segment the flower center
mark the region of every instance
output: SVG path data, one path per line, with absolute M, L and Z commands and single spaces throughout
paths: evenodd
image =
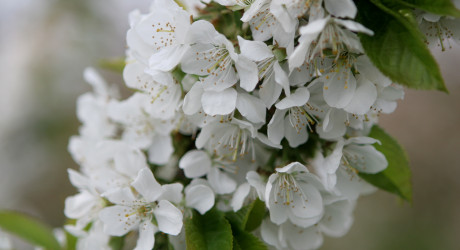
M 278 204 L 278 198 L 282 203 L 283 205 L 295 207 L 293 204 L 295 199 L 300 199 L 308 203 L 308 199 L 299 187 L 296 180 L 292 174 L 282 173 L 278 173 L 279 177 L 277 179 L 277 185 L 275 185 L 275 204 Z
M 221 130 L 223 133 L 214 145 L 216 149 L 216 153 L 221 149 L 225 149 L 227 152 L 220 156 L 228 157 L 232 159 L 232 161 L 236 161 L 239 155 L 241 157 L 246 154 L 252 149 L 253 158 L 251 159 L 255 160 L 255 153 L 253 140 L 251 136 L 250 132 L 245 129 L 241 129 L 238 125 L 231 125 L 232 127 Z M 218 133 L 212 135 L 216 136 Z
M 155 46 L 157 51 L 168 46 L 169 46 L 173 45 L 176 40 L 175 34 L 176 26 L 168 22 L 164 24 L 160 22 L 156 24 L 152 24 L 152 28 L 156 31 L 155 35 L 152 36 L 153 42 Z
M 298 134 L 300 134 L 301 130 L 307 127 L 307 125 L 309 129 L 312 133 L 313 131 L 311 126 L 318 122 L 316 118 L 307 111 L 312 109 L 311 105 L 307 105 L 297 107 L 293 107 L 289 109 L 289 119 L 291 126 L 295 128 Z

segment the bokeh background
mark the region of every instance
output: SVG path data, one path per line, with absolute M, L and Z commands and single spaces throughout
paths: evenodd
M 128 12 L 136 8 L 147 11 L 149 0 L 112 0 L 108 1 L 72 0 L 0 0 L 0 208 L 27 212 L 55 227 L 62 225 L 65 220 L 63 213 L 64 198 L 77 192 L 69 183 L 66 169 L 76 167 L 67 151 L 67 143 L 70 136 L 78 133 L 78 123 L 75 113 L 76 97 L 91 89 L 82 79 L 83 69 L 88 66 L 97 66 L 100 59 L 124 57 L 125 33 L 128 28 Z M 407 90 L 405 100 L 401 102 L 395 113 L 381 117 L 381 125 L 401 143 L 408 152 L 413 178 L 414 195 L 412 204 L 404 203 L 396 197 L 381 191 L 369 196 L 361 198 L 355 211 L 355 223 L 347 236 L 336 239 L 327 237 L 323 249 L 405 249 L 460 249 L 460 46 L 452 44 L 453 49 L 443 52 L 434 48 L 434 54 L 439 63 L 450 93 Z M 109 82 L 122 86 L 121 76 L 112 72 L 100 70 Z

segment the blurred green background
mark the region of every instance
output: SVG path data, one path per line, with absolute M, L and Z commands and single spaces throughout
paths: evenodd
M 87 66 L 97 66 L 99 59 L 123 57 L 125 47 L 125 33 L 128 28 L 128 12 L 136 8 L 146 11 L 150 2 L 146 0 L 118 0 L 102 1 L 80 0 L 0 0 L 0 207 L 27 212 L 55 227 L 62 225 L 65 219 L 63 214 L 64 198 L 77 192 L 69 183 L 66 168 L 77 168 L 67 151 L 67 143 L 70 136 L 78 133 L 78 123 L 75 113 L 76 97 L 91 89 L 82 79 L 83 69 Z M 403 203 L 394 196 L 380 191 L 372 195 L 361 198 L 355 211 L 355 223 L 347 236 L 338 239 L 326 238 L 323 249 L 460 249 L 460 183 L 458 179 L 460 175 L 460 46 L 452 44 L 453 48 L 443 53 L 438 49 L 433 50 L 443 72 L 450 94 L 435 92 L 406 90 L 406 99 L 401 103 L 395 113 L 381 118 L 381 125 L 405 147 L 410 158 L 414 190 L 413 204 Z M 121 86 L 121 75 L 101 70 L 107 81 Z

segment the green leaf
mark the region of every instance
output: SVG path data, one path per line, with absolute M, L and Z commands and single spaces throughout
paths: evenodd
M 124 68 L 126 64 L 125 59 L 126 58 L 114 58 L 110 59 L 104 59 L 99 61 L 99 67 L 103 69 L 110 70 L 119 73 L 123 73 Z
M 124 241 L 125 237 L 123 236 L 118 237 L 116 236 L 112 236 L 109 241 L 109 246 L 114 250 L 119 250 L 123 249 L 124 245 Z
M 227 212 L 225 216 L 229 220 L 231 224 L 233 224 L 237 226 L 241 229 L 248 231 L 252 231 L 259 227 L 264 217 L 266 212 L 265 207 L 265 203 L 257 199 L 255 201 L 236 212 Z
M 370 132 L 369 137 L 375 138 L 381 142 L 381 145 L 374 144 L 374 148 L 384 154 L 388 162 L 388 167 L 382 172 L 375 174 L 368 174 L 360 173 L 359 175 L 365 180 L 373 185 L 389 192 L 397 194 L 402 198 L 408 201 L 412 201 L 411 171 L 410 171 L 408 158 L 403 148 L 399 145 L 397 141 L 387 134 L 383 129 L 376 125 L 374 125 Z
M 234 236 L 233 238 L 233 250 L 244 250 L 240 247 L 242 246 L 239 246 L 238 242 Z
M 251 205 L 251 209 L 250 209 L 248 217 L 246 221 L 245 228 L 243 228 L 247 231 L 252 231 L 256 229 L 261 225 L 262 221 L 265 217 L 266 211 L 265 203 L 261 201 L 257 198 Z
M 423 41 L 423 36 L 407 10 L 393 6 L 394 10 L 388 7 L 378 0 L 373 0 L 369 1 L 356 1 L 359 10 L 357 19 L 365 26 L 374 31 L 374 35 L 359 34 L 365 52 L 377 68 L 392 80 L 398 83 L 411 88 L 428 90 L 435 89 L 447 92 L 443 79 L 436 61 L 430 53 Z
M 65 230 L 66 242 L 66 250 L 75 250 L 76 248 L 77 241 L 77 237 L 73 235 L 66 231 Z
M 195 211 L 193 212 L 193 216 L 185 220 L 185 227 L 187 250 L 212 250 L 216 249 L 223 250 L 231 250 L 233 247 L 233 238 L 230 224 L 224 217 L 223 213 L 214 208 L 205 214 L 201 215 Z
M 259 239 L 255 236 L 249 232 L 243 230 L 237 226 L 236 225 L 232 225 L 232 229 L 234 240 L 234 249 L 255 250 L 266 250 L 268 249 L 266 245 Z
M 398 0 L 398 2 L 412 8 L 418 8 L 431 13 L 439 15 L 446 16 L 460 17 L 460 12 L 454 5 L 452 0 Z
M 46 249 L 61 249 L 60 245 L 54 236 L 51 229 L 49 227 L 35 219 L 26 215 L 13 211 L 0 211 L 0 227 L 6 231 L 16 235 L 29 242 L 37 246 L 40 246 Z

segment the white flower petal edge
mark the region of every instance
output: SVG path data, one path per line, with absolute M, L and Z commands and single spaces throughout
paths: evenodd
M 183 217 L 182 212 L 167 200 L 160 200 L 156 208 L 153 212 L 158 223 L 159 230 L 165 233 L 173 235 L 178 235 L 182 228 L 183 222 Z

